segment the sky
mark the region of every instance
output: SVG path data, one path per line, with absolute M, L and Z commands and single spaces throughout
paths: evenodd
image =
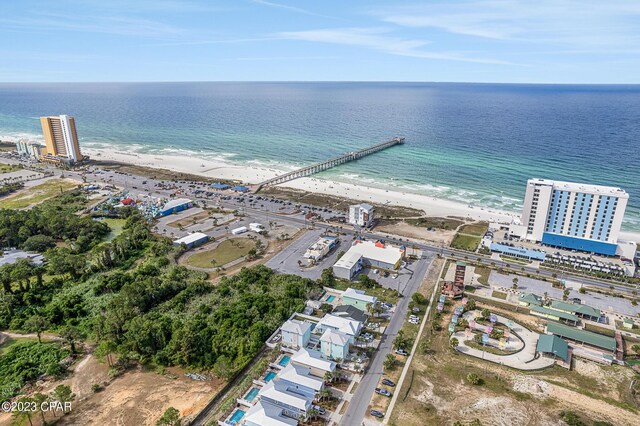
M 55 0 L 0 1 L 0 82 L 169 81 L 381 81 L 618 84 L 640 84 L 640 0 L 441 0 L 437 1 L 279 0 Z

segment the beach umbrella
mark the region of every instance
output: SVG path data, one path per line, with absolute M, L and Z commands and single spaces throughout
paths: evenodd
M 471 328 L 475 328 L 476 326 L 476 321 L 473 319 L 471 319 L 469 323 L 469 325 Z
M 462 312 L 462 308 L 460 307 L 456 307 L 454 310 L 454 314 L 456 315 L 460 315 Z
M 493 330 L 493 326 L 492 325 L 488 325 L 486 328 L 486 333 L 490 334 L 490 332 L 491 334 Z
M 458 315 L 453 315 L 451 321 L 453 324 L 457 324 L 458 323 L 458 319 L 459 319 Z
M 442 303 L 439 303 L 437 306 L 437 310 L 440 311 L 442 311 L 444 306 Z
M 449 333 L 453 333 L 455 330 L 455 324 L 451 323 L 448 328 Z
M 482 341 L 483 345 L 486 345 L 488 343 L 489 339 L 489 335 L 485 333 L 483 333 L 482 337 Z
M 446 298 L 444 295 L 440 295 L 439 300 L 440 303 L 444 303 Z
M 490 317 L 490 322 L 493 323 L 497 322 L 497 316 L 495 314 L 491 314 Z

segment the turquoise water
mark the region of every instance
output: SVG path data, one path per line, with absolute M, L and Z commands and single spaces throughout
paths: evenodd
M 268 372 L 265 377 L 264 380 L 264 382 L 268 382 L 272 380 L 276 375 L 276 373 L 274 372 Z
M 332 302 L 335 298 L 335 296 L 333 295 L 331 295 L 327 297 L 326 301 L 328 302 Z
M 229 420 L 229 422 L 231 425 L 235 425 L 242 419 L 246 412 L 239 409 L 235 411 Z
M 618 186 L 631 194 L 623 229 L 640 231 L 640 86 L 393 83 L 88 83 L 84 84 L 0 84 L 0 139 L 11 137 L 42 138 L 38 116 L 66 113 L 75 116 L 81 145 L 163 155 L 187 155 L 287 170 L 386 140 L 397 135 L 406 137 L 406 144 L 321 173 L 320 177 L 454 200 L 479 207 L 516 211 L 520 210 L 527 178 L 536 177 Z
M 244 399 L 250 402 L 253 401 L 259 392 L 259 389 L 257 388 L 252 388 L 247 394 Z
M 283 367 L 287 366 L 290 361 L 290 356 L 286 355 L 284 355 L 280 360 L 278 363 L 279 365 Z

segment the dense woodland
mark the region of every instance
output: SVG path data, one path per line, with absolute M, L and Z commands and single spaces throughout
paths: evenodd
M 29 211 L 0 210 L 0 247 L 17 247 L 42 252 L 47 260 L 41 267 L 26 260 L 0 267 L 0 328 L 37 333 L 49 332 L 61 335 L 70 351 L 75 352 L 77 341 L 84 340 L 96 345 L 96 355 L 103 357 L 111 365 L 121 367 L 131 362 L 152 363 L 158 365 L 180 365 L 211 370 L 220 377 L 229 377 L 255 356 L 268 336 L 295 311 L 303 308 L 305 300 L 313 293 L 321 292 L 321 284 L 292 275 L 277 275 L 264 266 L 245 269 L 231 277 L 225 277 L 215 286 L 208 282 L 206 274 L 176 265 L 170 240 L 152 235 L 149 222 L 134 209 L 122 209 L 127 220 L 122 233 L 107 243 L 104 238 L 110 229 L 104 223 L 76 214 L 86 204 L 81 192 L 60 195 Z M 10 347 L 12 364 L 19 370 L 32 351 L 19 346 L 20 354 Z M 34 373 L 6 377 L 0 365 L 0 382 L 10 378 L 14 384 L 32 380 Z M 6 388 L 0 399 L 10 397 Z

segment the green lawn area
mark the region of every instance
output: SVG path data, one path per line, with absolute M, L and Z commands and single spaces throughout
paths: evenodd
M 472 235 L 482 237 L 488 229 L 488 223 L 484 222 L 481 223 L 465 225 L 458 231 L 462 234 Z
M 614 330 L 598 326 L 589 323 L 585 323 L 585 329 L 592 332 L 597 333 L 611 337 L 615 337 L 615 332 Z
M 72 189 L 77 187 L 79 183 L 64 179 L 53 179 L 41 184 L 21 191 L 2 200 L 2 208 L 11 209 L 18 209 L 30 206 L 30 205 L 39 203 L 58 194 Z
M 480 284 L 487 285 L 488 285 L 488 280 L 491 270 L 487 267 L 482 266 L 478 266 L 476 267 L 475 268 L 475 273 L 479 275 L 478 279 L 477 280 Z
M 475 251 L 477 248 L 482 238 L 478 236 L 472 236 L 464 235 L 457 233 L 454 238 L 450 245 L 453 248 L 469 251 Z
M 224 265 L 247 255 L 251 249 L 255 247 L 255 242 L 247 238 L 237 238 L 223 241 L 215 249 L 197 253 L 190 256 L 185 262 L 191 266 L 205 268 L 213 268 Z M 213 259 L 216 263 L 211 263 Z
M 111 229 L 109 233 L 105 238 L 106 241 L 112 241 L 116 237 L 122 233 L 124 225 L 126 224 L 126 219 L 110 218 L 106 218 L 101 220 L 103 222 L 107 224 Z
M 21 169 L 22 168 L 18 165 L 10 164 L 0 163 L 0 174 L 13 172 Z
M 507 293 L 494 290 L 492 293 L 492 297 L 504 300 L 506 300 L 507 296 Z
M 467 340 L 464 344 L 474 349 L 483 350 L 483 348 L 485 352 L 494 354 L 499 355 L 507 355 L 515 353 L 517 351 L 505 351 L 495 347 L 487 345 L 483 347 L 483 345 L 479 344 L 476 342 L 472 340 Z
M 335 284 L 333 288 L 343 291 L 350 287 L 355 289 L 364 290 L 366 293 L 368 295 L 377 297 L 381 301 L 390 303 L 395 304 L 398 302 L 398 295 L 396 289 L 387 289 L 383 287 L 369 288 L 364 287 L 360 285 L 358 281 L 349 281 L 341 279 L 337 279 Z

